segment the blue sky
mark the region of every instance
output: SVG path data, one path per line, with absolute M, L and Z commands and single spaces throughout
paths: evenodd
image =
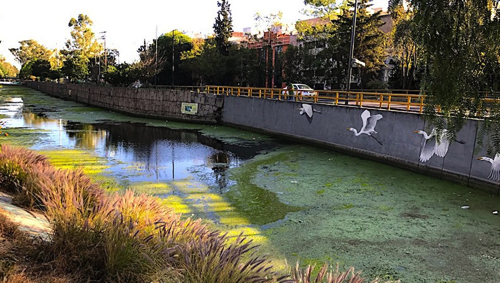
M 216 0 L 145 0 L 139 1 L 95 0 L 80 1 L 66 0 L 23 0 L 22 2 L 9 0 L 3 2 L 0 6 L 0 52 L 9 62 L 17 65 L 8 49 L 20 47 L 18 42 L 22 40 L 33 39 L 51 49 L 55 48 L 62 49 L 66 40 L 70 38 L 69 20 L 81 13 L 88 15 L 93 22 L 92 30 L 96 33 L 106 31 L 108 48 L 117 48 L 120 52 L 120 62 L 126 61 L 130 63 L 138 58 L 136 50 L 145 40 L 150 41 L 156 36 L 156 27 L 159 35 L 177 29 L 182 31 L 206 34 L 212 33 L 212 28 L 218 9 Z M 266 15 L 280 11 L 283 13 L 283 22 L 292 23 L 299 19 L 306 19 L 302 12 L 306 7 L 302 0 L 229 0 L 233 17 L 234 31 L 241 31 L 246 27 L 251 27 L 255 31 L 254 14 L 259 13 Z M 386 8 L 388 0 L 373 0 L 374 7 L 381 7 Z

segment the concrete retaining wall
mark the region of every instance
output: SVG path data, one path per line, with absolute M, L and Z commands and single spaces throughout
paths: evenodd
M 51 95 L 64 99 L 72 100 L 94 106 L 101 107 L 138 116 L 202 123 L 210 123 L 214 124 L 220 122 L 224 97 L 209 94 L 187 91 L 160 89 L 141 89 L 110 87 L 101 87 L 88 85 L 66 84 L 59 84 L 35 82 L 25 82 L 26 86 L 39 90 Z M 183 114 L 181 110 L 182 108 L 182 103 L 192 103 L 197 104 L 197 110 L 196 114 Z
M 312 118 L 299 114 L 302 103 L 242 97 L 226 97 L 223 112 L 223 122 L 227 124 L 287 137 L 329 147 L 418 171 L 476 186 L 485 186 L 498 194 L 499 182 L 489 177 L 491 170 L 491 163 L 476 159 L 487 155 L 486 150 L 476 145 L 479 121 L 468 121 L 457 135 L 457 140 L 465 143 L 452 141 L 445 157 L 433 156 L 426 162 L 419 161 L 422 148 L 423 136 L 413 131 L 424 130 L 430 133 L 429 127 L 421 114 L 403 113 L 373 109 L 369 109 L 371 115 L 381 114 L 383 118 L 376 123 L 374 138 L 364 134 L 357 136 L 347 128 L 353 127 L 359 131 L 362 126 L 361 115 L 366 109 L 328 105 L 312 104 L 315 111 Z

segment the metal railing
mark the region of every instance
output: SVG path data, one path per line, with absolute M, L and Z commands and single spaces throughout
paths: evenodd
M 241 87 L 227 86 L 219 86 L 207 85 L 205 86 L 186 86 L 164 87 L 180 90 L 186 90 L 200 93 L 205 92 L 217 95 L 236 96 L 242 96 L 266 99 L 287 100 L 303 102 L 336 105 L 345 105 L 369 108 L 375 108 L 391 110 L 407 111 L 419 113 L 423 113 L 425 105 L 426 96 L 415 90 L 390 90 L 390 92 L 370 91 L 360 91 L 322 90 L 315 91 L 316 95 L 303 95 L 303 92 L 299 90 L 294 90 L 290 92 L 286 89 L 276 88 Z M 481 105 L 496 103 L 500 102 L 498 93 L 484 94 Z M 439 106 L 436 110 L 440 112 Z
M 419 113 L 423 113 L 425 95 L 415 94 L 381 93 L 371 92 L 353 91 L 349 92 L 345 91 L 325 90 L 316 91 L 316 95 L 312 96 L 302 94 L 303 92 L 299 90 L 295 90 L 290 94 L 286 89 L 276 88 L 262 88 L 242 87 L 220 86 L 206 86 L 199 92 L 205 92 L 218 95 L 258 97 L 258 98 L 283 100 L 306 101 L 315 103 L 339 105 L 351 105 L 360 107 L 381 108 L 390 110 L 393 109 L 409 111 L 414 111 Z

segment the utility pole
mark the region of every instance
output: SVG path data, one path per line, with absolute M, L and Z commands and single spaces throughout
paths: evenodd
M 157 70 L 158 54 L 158 41 L 157 30 L 157 26 L 156 24 L 155 38 L 156 36 L 155 49 L 155 74 L 154 83 L 156 89 L 157 83 Z
M 175 30 L 176 32 L 175 28 L 172 32 L 172 88 L 174 87 L 175 83 L 174 84 L 175 78 L 175 47 Z
M 358 0 L 355 0 L 354 11 L 353 20 L 351 30 L 351 35 L 350 50 L 348 66 L 347 83 L 347 89 L 345 105 L 349 105 L 349 95 L 351 83 L 352 69 L 353 60 L 354 52 L 355 37 L 356 21 L 357 12 L 358 4 Z

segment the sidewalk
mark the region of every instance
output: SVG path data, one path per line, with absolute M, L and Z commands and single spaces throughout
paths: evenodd
M 50 240 L 50 236 L 51 230 L 49 223 L 43 215 L 37 213 L 29 212 L 24 209 L 19 207 L 12 204 L 12 197 L 6 193 L 0 192 L 0 214 L 4 215 L 13 222 L 19 225 L 19 230 L 26 232 L 33 237 L 40 237 L 45 240 Z

